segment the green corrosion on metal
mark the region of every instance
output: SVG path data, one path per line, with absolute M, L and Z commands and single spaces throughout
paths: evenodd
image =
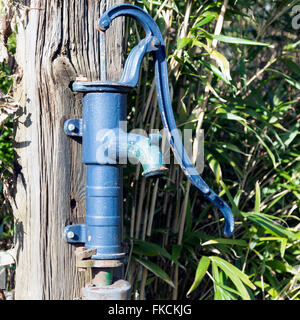
M 151 139 L 143 136 L 140 136 L 134 141 L 130 139 L 130 133 L 129 138 L 127 144 L 127 148 L 128 156 L 135 158 L 140 162 L 144 170 L 142 174 L 146 177 L 163 175 L 167 170 L 164 163 L 161 150 L 159 146 L 151 143 Z
M 113 274 L 113 270 L 111 269 L 112 270 L 107 270 L 109 271 L 105 272 L 104 277 L 105 281 L 105 285 L 110 285 L 112 282 Z

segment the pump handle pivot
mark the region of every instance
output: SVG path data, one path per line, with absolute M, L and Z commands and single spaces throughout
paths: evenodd
M 177 160 L 185 174 L 192 184 L 202 192 L 205 198 L 211 201 L 214 205 L 218 207 L 224 216 L 225 220 L 225 226 L 224 233 L 226 237 L 232 234 L 234 226 L 234 220 L 232 212 L 230 208 L 225 201 L 218 196 L 205 182 L 201 177 L 195 168 L 185 150 L 178 131 L 173 113 L 169 89 L 165 44 L 159 28 L 150 15 L 138 7 L 128 4 L 122 4 L 111 7 L 100 17 L 98 25 L 100 30 L 104 32 L 108 29 L 113 19 L 119 16 L 129 16 L 139 21 L 142 25 L 146 33 L 146 37 L 135 47 L 132 50 L 127 59 L 120 82 L 127 85 L 136 86 L 138 81 L 140 67 L 144 55 L 149 52 L 154 51 L 155 71 L 157 93 L 159 106 L 163 124 L 166 130 L 168 139 L 171 147 Z

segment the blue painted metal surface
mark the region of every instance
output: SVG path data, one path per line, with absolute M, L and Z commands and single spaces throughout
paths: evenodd
M 195 169 L 184 148 L 174 118 L 169 91 L 168 74 L 164 41 L 157 25 L 149 15 L 140 8 L 127 4 L 113 6 L 101 16 L 98 26 L 101 31 L 100 43 L 103 48 L 104 34 L 109 27 L 113 19 L 119 16 L 129 16 L 138 20 L 145 29 L 146 37 L 132 50 L 127 59 L 122 76 L 119 82 L 105 81 L 107 74 L 101 75 L 101 81 L 85 82 L 73 82 L 73 91 L 84 92 L 83 103 L 83 119 L 69 119 L 65 124 L 64 129 L 67 134 L 82 136 L 82 145 L 83 161 L 87 167 L 86 196 L 86 216 L 84 225 L 67 226 L 64 231 L 64 238 L 70 242 L 84 242 L 87 249 L 96 248 L 98 253 L 91 258 L 96 259 L 120 259 L 124 256 L 121 245 L 122 233 L 122 180 L 123 180 L 121 163 L 120 159 L 128 155 L 139 160 L 143 167 L 145 177 L 158 176 L 165 173 L 166 169 L 159 146 L 159 139 L 158 135 L 152 135 L 148 138 L 133 134 L 128 134 L 121 129 L 120 123 L 126 119 L 126 98 L 128 91 L 137 85 L 141 63 L 145 53 L 154 52 L 156 84 L 159 106 L 163 124 L 167 131 L 168 140 L 178 162 L 191 183 L 199 189 L 208 200 L 218 207 L 225 217 L 225 235 L 229 236 L 233 232 L 234 220 L 230 207 L 208 186 Z M 105 54 L 101 56 L 101 72 L 106 73 Z
M 122 236 L 123 196 L 122 192 L 123 186 L 123 170 L 120 164 L 120 158 L 133 157 L 140 161 L 144 169 L 143 175 L 146 177 L 162 175 L 167 169 L 163 162 L 163 158 L 155 135 L 149 138 L 139 135 L 124 132 L 120 126 L 121 122 L 126 120 L 127 92 L 131 87 L 109 82 L 85 82 L 73 84 L 73 89 L 84 92 L 83 103 L 83 119 L 70 119 L 65 122 L 64 129 L 67 134 L 73 136 L 75 131 L 82 136 L 82 147 L 83 161 L 86 165 L 86 213 L 84 225 L 69 225 L 64 228 L 64 238 L 71 243 L 84 242 L 86 249 L 97 249 L 97 253 L 91 259 L 120 259 L 124 257 L 121 245 Z M 70 131 L 70 123 L 72 126 Z

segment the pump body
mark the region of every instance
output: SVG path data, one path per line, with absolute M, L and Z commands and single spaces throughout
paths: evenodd
M 123 173 L 122 162 L 125 163 L 128 155 L 137 158 L 142 164 L 144 169 L 143 176 L 159 176 L 167 170 L 163 162 L 163 158 L 158 145 L 151 143 L 151 138 L 125 132 L 120 126 L 126 121 L 127 93 L 131 86 L 123 86 L 113 82 L 74 82 L 73 91 L 83 92 L 83 119 L 70 119 L 65 122 L 65 132 L 71 136 L 81 136 L 83 161 L 86 165 L 86 209 L 85 224 L 65 226 L 64 237 L 69 243 L 84 243 L 86 249 L 97 249 L 97 253 L 91 259 L 120 259 L 124 257 L 121 245 L 122 238 L 123 196 Z

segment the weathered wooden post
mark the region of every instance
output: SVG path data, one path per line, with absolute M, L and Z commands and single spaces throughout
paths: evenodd
M 67 137 L 63 130 L 63 122 L 69 118 L 77 118 L 81 116 L 81 95 L 71 91 L 71 83 L 78 77 L 85 77 L 89 80 L 100 79 L 99 34 L 95 27 L 98 19 L 103 11 L 115 4 L 124 1 L 112 0 L 93 1 L 89 0 L 27 0 L 18 2 L 16 10 L 18 18 L 17 52 L 16 56 L 19 67 L 19 78 L 16 84 L 15 97 L 21 106 L 16 117 L 15 144 L 16 160 L 15 164 L 16 182 L 16 192 L 12 202 L 15 219 L 15 239 L 17 267 L 16 272 L 16 299 L 73 299 L 80 296 L 80 290 L 86 281 L 84 273 L 78 273 L 75 267 L 74 248 L 63 241 L 62 232 L 64 225 L 83 222 L 85 209 L 84 174 L 81 156 L 81 146 L 75 141 Z M 107 33 L 108 79 L 113 80 L 120 78 L 123 63 L 124 23 L 118 18 Z

